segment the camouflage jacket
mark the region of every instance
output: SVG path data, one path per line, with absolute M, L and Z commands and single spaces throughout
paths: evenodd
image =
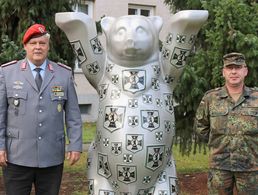
M 258 89 L 245 87 L 244 92 L 237 102 L 234 102 L 232 98 L 229 96 L 225 87 L 218 88 L 208 91 L 204 96 L 198 108 L 196 113 L 195 126 L 197 134 L 206 139 L 211 150 L 210 155 L 210 167 L 213 168 L 234 171 L 258 171 Z

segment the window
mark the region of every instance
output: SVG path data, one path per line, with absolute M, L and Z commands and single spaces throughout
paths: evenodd
M 130 5 L 129 3 L 128 10 L 128 15 L 137 15 L 150 16 L 154 15 L 154 8 L 153 6 L 139 5 Z
M 93 17 L 93 1 L 83 0 L 81 0 L 80 3 L 76 3 L 73 7 L 73 10 L 76 12 L 82 12 L 90 16 L 91 17 Z
M 80 3 L 76 3 L 73 7 L 73 10 L 76 12 L 82 12 L 86 14 L 92 18 L 93 18 L 93 1 L 87 0 L 80 0 Z M 82 71 L 80 62 L 84 60 L 85 56 L 85 55 L 81 49 L 81 47 L 80 43 L 76 42 L 75 43 L 71 43 L 73 47 L 76 51 L 77 57 L 75 61 L 75 72 L 80 72 Z

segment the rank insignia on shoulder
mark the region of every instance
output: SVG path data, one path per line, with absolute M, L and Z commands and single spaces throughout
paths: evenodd
M 71 71 L 72 70 L 71 67 L 68 66 L 59 62 L 57 64 L 62 67 L 66 69 Z
M 221 90 L 221 87 L 216 88 L 212 89 L 211 89 L 206 92 L 205 94 L 209 94 L 209 93 Z
M 10 65 L 12 65 L 18 62 L 17 60 L 12 60 L 14 61 L 11 61 L 1 65 L 1 67 L 6 67 Z

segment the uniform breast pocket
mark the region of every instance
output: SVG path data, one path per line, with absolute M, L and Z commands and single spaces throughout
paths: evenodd
M 17 116 L 18 115 L 22 115 L 26 113 L 27 95 L 28 95 L 27 92 L 23 91 L 8 91 L 7 94 L 8 99 L 8 103 L 9 107 L 8 108 L 8 112 Z
M 66 104 L 67 97 L 65 93 L 63 93 L 62 96 L 56 96 L 55 94 L 51 94 L 51 106 L 52 114 L 55 115 L 62 113 L 64 108 L 65 102 Z
M 242 123 L 242 128 L 245 133 L 248 134 L 257 134 L 258 132 L 258 107 L 244 107 L 242 111 L 242 120 L 241 120 L 243 124 Z
M 225 110 L 217 111 L 211 111 L 210 114 L 210 123 L 212 134 L 224 134 L 226 130 L 227 126 L 227 123 L 228 111 L 226 108 Z

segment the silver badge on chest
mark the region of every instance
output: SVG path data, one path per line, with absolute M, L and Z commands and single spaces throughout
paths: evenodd
M 20 103 L 19 99 L 14 99 L 13 101 L 13 105 L 16 107 L 18 107 Z

